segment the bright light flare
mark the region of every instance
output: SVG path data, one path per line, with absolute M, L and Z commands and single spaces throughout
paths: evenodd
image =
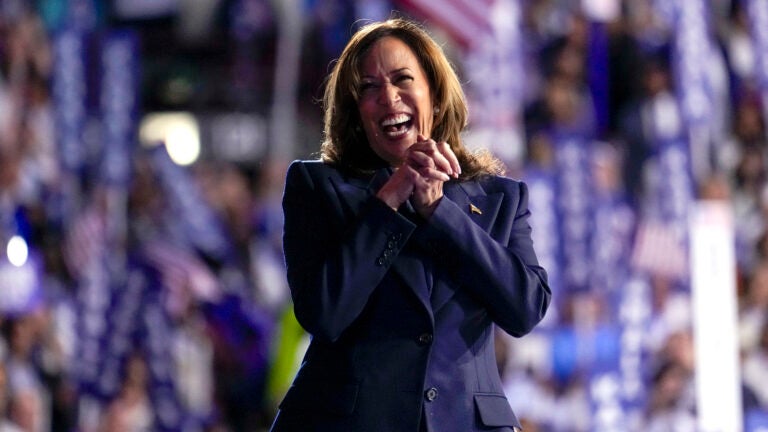
M 29 254 L 28 246 L 25 240 L 21 236 L 15 235 L 8 242 L 6 250 L 6 254 L 10 263 L 17 267 L 22 267 L 27 261 Z
M 171 159 L 178 165 L 186 166 L 195 162 L 199 157 L 201 148 L 199 124 L 191 113 L 183 112 L 170 112 L 168 113 L 155 113 L 146 115 L 140 124 L 139 137 L 144 146 L 150 146 L 164 143 Z

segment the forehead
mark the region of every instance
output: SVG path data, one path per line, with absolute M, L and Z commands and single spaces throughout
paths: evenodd
M 382 73 L 388 73 L 398 69 L 406 68 L 422 70 L 416 55 L 409 45 L 397 37 L 391 36 L 386 36 L 376 41 L 364 55 L 362 59 L 361 70 L 363 74 Z

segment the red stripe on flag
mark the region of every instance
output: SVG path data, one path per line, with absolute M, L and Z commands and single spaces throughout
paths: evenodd
M 447 0 L 439 3 L 433 0 L 400 0 L 399 2 L 405 10 L 410 10 L 430 21 L 446 31 L 449 35 L 465 48 L 469 48 L 481 40 L 483 36 L 492 34 L 491 14 L 494 0 Z
M 172 294 L 191 293 L 194 298 L 210 301 L 218 296 L 220 287 L 214 274 L 201 259 L 191 252 L 166 242 L 154 241 L 144 246 L 144 254 L 148 261 L 152 265 L 160 272 L 163 284 Z
M 675 234 L 672 228 L 660 222 L 650 221 L 644 221 L 639 225 L 631 260 L 632 264 L 635 269 L 675 278 L 686 276 L 687 260 L 685 248 Z
M 65 264 L 72 275 L 76 279 L 81 277 L 84 270 L 93 260 L 97 259 L 106 246 L 105 229 L 105 221 L 103 216 L 96 207 L 91 207 L 82 212 L 69 227 L 62 245 Z

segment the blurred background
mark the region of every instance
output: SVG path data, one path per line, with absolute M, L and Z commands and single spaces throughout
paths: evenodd
M 768 209 L 766 124 L 768 109 L 768 2 L 759 0 L 0 0 L 0 431 L 265 431 L 307 347 L 307 336 L 295 321 L 283 272 L 281 197 L 285 170 L 291 159 L 316 157 L 321 138 L 323 79 L 351 33 L 366 21 L 405 15 L 423 24 L 443 46 L 458 71 L 470 102 L 471 122 L 465 137 L 468 146 L 489 148 L 505 162 L 508 175 L 528 182 L 535 247 L 553 288 L 553 304 L 543 324 L 521 340 L 497 334 L 498 365 L 509 398 L 526 431 L 768 431 Z

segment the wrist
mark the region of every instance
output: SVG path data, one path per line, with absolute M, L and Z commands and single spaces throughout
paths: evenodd
M 440 197 L 428 204 L 422 205 L 417 208 L 417 212 L 425 219 L 429 219 L 432 215 L 439 204 L 442 198 Z
M 376 198 L 383 202 L 383 203 L 391 209 L 396 212 L 399 206 L 399 203 L 395 202 L 397 200 L 395 200 L 390 196 L 385 195 L 387 194 L 382 194 L 381 191 L 380 192 L 376 194 Z

